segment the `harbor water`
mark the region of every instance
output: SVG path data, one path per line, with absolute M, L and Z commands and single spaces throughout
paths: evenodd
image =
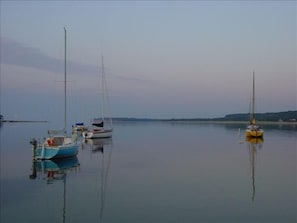
M 84 140 L 80 138 L 80 147 L 77 157 L 59 160 L 35 162 L 32 158 L 31 138 L 42 139 L 47 135 L 48 123 L 3 123 L 0 129 L 1 180 L 0 195 L 1 206 L 0 215 L 0 223 L 28 222 L 33 223 L 47 222 L 92 223 L 98 222 L 115 223 L 199 223 L 290 223 L 297 222 L 296 211 L 297 188 L 296 183 L 296 150 L 297 126 L 289 125 L 264 125 L 264 140 L 246 140 L 244 134 L 245 125 L 237 124 L 210 124 L 159 122 L 116 122 L 112 139 Z

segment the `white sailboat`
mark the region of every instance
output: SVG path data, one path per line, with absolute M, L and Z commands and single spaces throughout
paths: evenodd
M 255 104 L 255 76 L 253 71 L 253 88 L 251 104 L 250 121 L 247 127 L 246 132 L 246 137 L 263 137 L 264 133 L 264 131 L 258 124 L 257 126 L 256 120 L 254 116 Z
M 66 81 L 67 83 L 66 74 L 66 28 L 64 28 L 65 38 L 65 51 L 64 78 L 64 128 L 60 130 L 48 130 L 49 137 L 42 142 L 38 144 L 36 140 L 32 140 L 32 143 L 34 151 L 34 155 L 35 159 L 53 159 L 60 158 L 69 157 L 77 155 L 78 151 L 77 135 L 71 136 L 73 137 L 67 136 L 67 123 L 66 98 Z
M 92 126 L 88 131 L 84 131 L 82 134 L 83 138 L 87 139 L 102 138 L 108 138 L 112 137 L 113 130 L 112 125 L 112 121 L 111 114 L 108 102 L 109 97 L 108 99 L 107 83 L 106 81 L 104 67 L 103 58 L 102 56 L 101 63 L 101 74 L 102 78 L 101 85 L 102 90 L 101 105 L 101 119 L 94 119 L 92 125 Z M 109 116 L 105 118 L 106 112 L 107 111 L 109 112 Z M 108 118 L 108 127 L 105 126 L 107 126 L 105 120 L 106 122 Z

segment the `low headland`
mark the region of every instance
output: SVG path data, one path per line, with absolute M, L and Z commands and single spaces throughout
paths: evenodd
M 2 122 L 17 123 L 46 123 L 49 121 L 45 121 L 41 120 L 42 121 L 34 120 L 3 120 Z
M 11 123 L 24 123 L 29 122 L 27 123 L 42 122 L 40 123 L 44 122 L 48 122 L 49 121 L 39 120 L 18 120 L 4 119 L 4 117 L 1 113 L 0 116 L 0 123 L 8 122 Z
M 136 118 L 118 117 L 114 117 L 112 121 L 119 122 L 159 122 L 186 123 L 199 123 L 204 124 L 202 123 L 231 124 L 247 124 L 250 118 L 250 113 L 238 113 L 236 114 L 228 114 L 223 117 L 213 118 L 171 118 L 167 119 L 149 118 Z M 255 118 L 257 122 L 263 125 L 268 124 L 297 125 L 297 110 L 295 111 L 272 112 L 262 113 L 255 113 Z M 37 120 L 5 120 L 1 114 L 0 122 L 24 123 L 25 122 L 32 123 L 47 122 L 49 121 Z
M 137 122 L 141 121 L 143 122 L 160 121 L 164 122 L 185 123 L 206 123 L 229 124 L 247 124 L 250 118 L 250 113 L 238 113 L 236 114 L 228 114 L 223 117 L 213 118 L 177 118 L 165 119 L 143 118 L 113 118 L 114 121 L 124 122 L 126 121 L 133 122 Z M 275 112 L 259 113 L 255 113 L 255 118 L 257 122 L 263 125 L 268 124 L 280 124 L 297 125 L 297 111 L 284 111 L 282 112 Z

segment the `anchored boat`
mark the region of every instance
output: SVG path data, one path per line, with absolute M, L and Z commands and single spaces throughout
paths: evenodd
M 30 142 L 33 146 L 34 152 L 34 159 L 53 159 L 60 158 L 69 157 L 77 155 L 78 151 L 77 134 L 75 134 L 71 137 L 67 136 L 67 132 L 66 127 L 67 127 L 66 108 L 66 81 L 67 83 L 66 76 L 66 28 L 64 28 L 65 38 L 65 62 L 64 67 L 65 65 L 64 74 L 64 128 L 60 130 L 48 130 L 49 136 L 42 142 L 38 142 L 34 139 Z
M 102 78 L 101 85 L 102 89 L 101 108 L 101 119 L 94 119 L 92 123 L 92 127 L 87 131 L 84 131 L 82 134 L 83 138 L 87 139 L 102 138 L 108 138 L 112 137 L 113 130 L 112 125 L 112 118 L 111 118 L 109 106 L 108 105 L 107 110 L 109 113 L 109 117 L 107 118 L 105 116 L 106 112 L 106 108 L 105 108 L 108 104 L 104 103 L 108 101 L 107 88 L 107 84 L 106 82 L 104 69 L 103 56 L 101 61 L 102 65 L 101 67 L 102 69 L 101 74 L 102 72 Z M 107 128 L 105 124 L 105 119 L 108 119 L 109 123 L 108 121 L 109 126 Z
M 256 120 L 254 116 L 255 104 L 255 75 L 253 71 L 253 88 L 251 104 L 250 119 L 250 121 L 246 129 L 246 137 L 263 137 L 264 133 L 264 131 L 256 122 Z

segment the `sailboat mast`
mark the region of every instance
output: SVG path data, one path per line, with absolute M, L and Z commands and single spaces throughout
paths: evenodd
M 101 56 L 101 91 L 102 89 L 101 98 L 101 115 L 103 123 L 104 121 L 104 107 L 103 109 L 105 97 L 104 94 L 105 90 L 104 75 L 104 67 L 103 56 Z
M 105 122 L 105 117 L 107 113 L 107 117 L 109 120 L 109 124 L 112 129 L 112 123 L 111 112 L 109 102 L 109 97 L 108 93 L 107 84 L 105 73 L 104 60 L 102 55 L 101 57 L 101 73 L 102 77 L 101 84 L 102 94 L 101 100 L 102 104 L 101 105 L 101 109 L 102 121 Z
M 251 99 L 250 104 L 251 102 L 250 107 L 251 105 L 250 110 L 250 122 L 252 123 L 254 119 L 255 107 L 255 71 L 253 71 L 253 90 Z
M 66 76 L 67 69 L 66 66 L 66 29 L 64 26 L 65 40 L 64 56 L 64 129 L 65 133 L 67 132 L 66 127 L 67 126 L 66 119 L 66 112 L 67 114 L 66 107 L 66 99 L 67 101 L 66 92 L 66 81 L 67 83 Z
M 251 112 L 251 122 L 254 118 L 254 109 L 255 105 L 254 107 L 255 97 L 255 73 L 253 70 L 253 88 L 252 97 Z

